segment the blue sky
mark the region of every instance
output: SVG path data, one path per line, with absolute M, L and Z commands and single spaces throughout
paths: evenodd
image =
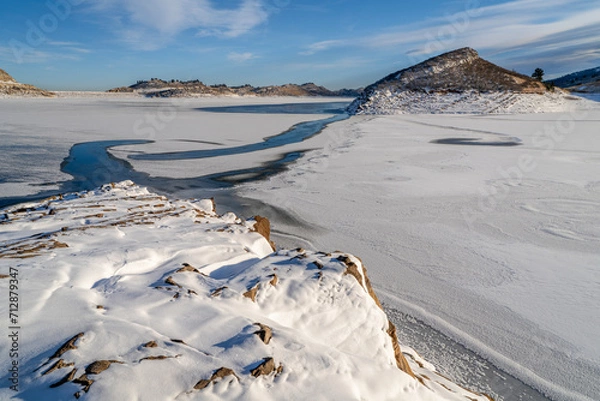
M 0 17 L 0 66 L 20 81 L 53 90 L 67 89 L 102 90 L 153 77 L 168 79 L 198 79 L 209 84 L 225 83 L 231 85 L 248 84 L 257 85 L 314 82 L 334 89 L 367 85 L 387 74 L 443 52 L 466 46 L 476 48 L 481 56 L 504 67 L 528 74 L 540 66 L 551 77 L 600 65 L 600 2 L 593 0 L 429 0 L 412 1 L 314 0 L 4 0 Z

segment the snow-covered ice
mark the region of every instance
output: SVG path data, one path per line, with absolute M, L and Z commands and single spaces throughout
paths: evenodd
M 0 99 L 0 116 L 2 120 L 0 148 L 3 156 L 0 160 L 0 196 L 21 196 L 59 188 L 57 183 L 72 178 L 60 171 L 61 164 L 75 143 L 111 140 L 142 140 L 155 141 L 141 148 L 119 147 L 112 152 L 119 157 L 126 158 L 131 150 L 149 152 L 186 151 L 220 147 L 233 147 L 262 141 L 266 137 L 276 135 L 301 122 L 322 119 L 328 116 L 316 114 L 276 114 L 268 116 L 250 113 L 227 114 L 205 111 L 205 108 L 228 106 L 299 103 L 331 102 L 337 99 L 299 98 L 209 98 L 160 100 L 118 95 L 88 96 L 83 97 L 37 98 L 18 98 Z M 135 169 L 154 175 L 176 178 L 202 176 L 216 172 L 253 167 L 280 157 L 281 149 L 275 148 L 238 157 L 216 157 L 208 161 L 188 160 L 166 163 L 157 163 L 153 161 L 131 161 Z M 290 151 L 308 149 L 304 144 L 297 144 L 286 149 Z
M 381 115 L 406 114 L 514 114 L 560 112 L 564 112 L 576 107 L 580 107 L 579 103 L 588 103 L 580 97 L 572 96 L 561 90 L 540 94 L 530 94 L 505 91 L 497 92 L 481 92 L 472 90 L 459 92 L 411 91 L 402 89 L 392 90 L 378 90 L 364 101 L 361 99 L 355 101 L 348 109 L 354 114 Z
M 195 177 L 219 170 L 250 167 L 279 157 L 283 152 L 314 149 L 288 171 L 266 181 L 239 187 L 253 213 L 267 214 L 273 220 L 276 243 L 293 248 L 299 245 L 316 250 L 340 249 L 362 256 L 376 291 L 386 305 L 417 318 L 457 340 L 525 382 L 545 392 L 554 400 L 592 400 L 600 393 L 600 355 L 596 339 L 600 337 L 600 288 L 598 283 L 600 250 L 600 145 L 598 133 L 599 108 L 560 113 L 512 115 L 433 115 L 359 116 L 331 125 L 320 135 L 295 145 L 229 157 L 169 162 L 130 160 L 134 168 L 154 176 Z M 120 159 L 141 152 L 153 153 L 208 149 L 254 143 L 303 121 L 321 119 L 323 115 L 293 115 L 219 114 L 197 110 L 201 107 L 290 102 L 298 99 L 202 99 L 165 101 L 100 97 L 96 99 L 0 99 L 0 114 L 4 120 L 1 169 L 9 178 L 0 183 L 1 195 L 34 193 L 69 177 L 59 172 L 60 164 L 74 143 L 110 139 L 153 139 L 156 143 L 115 148 L 111 152 Z M 469 145 L 442 144 L 451 142 L 473 142 Z
M 309 153 L 290 170 L 265 182 L 245 185 L 241 195 L 284 208 L 304 224 L 290 224 L 275 220 L 274 227 L 279 242 L 297 243 L 303 237 L 305 246 L 317 249 L 349 249 L 362 257 L 371 272 L 373 284 L 386 303 L 425 321 L 556 400 L 592 400 L 600 393 L 600 347 L 600 284 L 600 139 L 598 128 L 599 108 L 585 110 L 577 109 L 564 113 L 517 115 L 440 115 L 358 116 L 331 126 L 322 134 L 329 140 L 323 149 Z M 474 139 L 479 145 L 456 145 L 433 143 L 439 139 Z M 520 139 L 519 146 L 484 146 L 507 138 Z

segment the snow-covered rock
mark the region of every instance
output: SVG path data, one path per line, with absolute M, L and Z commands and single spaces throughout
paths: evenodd
M 485 396 L 473 394 L 437 374 L 434 368 L 409 349 L 401 353 L 394 329 L 381 308 L 359 258 L 343 253 L 315 253 L 300 249 L 274 251 L 268 237 L 268 221 L 258 217 L 245 221 L 230 213 L 218 217 L 210 200 L 194 201 L 169 200 L 125 181 L 85 193 L 71 194 L 0 211 L 0 289 L 12 298 L 0 305 L 1 316 L 11 317 L 9 336 L 4 335 L 0 341 L 3 364 L 1 399 L 42 400 L 259 400 L 487 400 Z

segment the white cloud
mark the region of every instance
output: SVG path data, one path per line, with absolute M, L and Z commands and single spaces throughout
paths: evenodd
M 232 61 L 238 63 L 242 63 L 258 57 L 253 54 L 254 53 L 246 52 L 244 53 L 230 52 L 227 58 Z
M 525 48 L 539 51 L 541 47 L 550 47 L 559 48 L 568 53 L 570 47 L 585 45 L 591 49 L 600 44 L 600 29 L 598 29 L 600 18 L 600 3 L 587 0 L 514 0 L 499 4 L 465 9 L 454 14 L 391 29 L 365 37 L 321 41 L 309 45 L 302 54 L 309 55 L 337 48 L 360 47 L 372 50 L 386 50 L 403 51 L 411 57 L 421 59 L 425 56 L 466 46 L 488 53 L 496 54 Z M 587 36 L 575 37 L 572 32 L 583 31 L 589 32 Z M 480 4 L 477 0 L 471 4 Z
M 18 64 L 41 64 L 56 61 L 64 60 L 77 61 L 81 58 L 71 53 L 48 51 L 41 50 L 27 46 L 13 45 L 12 47 L 8 46 L 0 46 L 0 60 L 11 63 Z
M 328 50 L 332 48 L 345 46 L 349 44 L 349 42 L 344 40 L 327 40 L 323 41 L 317 42 L 306 47 L 307 50 L 300 53 L 302 55 L 312 55 L 319 52 Z
M 209 0 L 101 0 L 91 6 L 94 11 L 105 13 L 116 26 L 125 41 L 145 49 L 154 49 L 162 47 L 182 32 L 195 29 L 198 36 L 236 37 L 245 34 L 267 21 L 269 14 L 265 5 L 262 0 L 242 0 L 236 8 L 227 8 L 220 6 L 218 2 Z

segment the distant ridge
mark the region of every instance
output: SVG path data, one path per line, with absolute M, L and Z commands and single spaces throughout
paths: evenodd
M 34 96 L 50 97 L 54 96 L 54 93 L 44 90 L 38 88 L 32 85 L 25 84 L 19 83 L 10 75 L 4 70 L 0 69 L 0 96 Z
M 178 80 L 165 81 L 161 79 L 153 78 L 148 81 L 139 81 L 135 84 L 127 87 L 121 87 L 112 89 L 107 92 L 130 93 L 136 93 L 148 97 L 183 97 L 206 96 L 293 96 L 302 97 L 306 96 L 339 97 L 355 97 L 360 94 L 360 90 L 348 89 L 333 91 L 313 83 L 306 83 L 301 85 L 291 84 L 258 87 L 254 87 L 250 85 L 236 86 L 231 87 L 224 84 L 216 85 L 207 85 L 198 80 L 188 81 L 183 82 Z
M 585 93 L 600 93 L 600 66 L 598 67 L 576 72 L 548 81 L 559 87 L 567 89 L 574 92 Z
M 559 89 L 553 92 L 549 91 L 545 84 L 529 77 L 503 68 L 481 58 L 475 50 L 470 48 L 462 48 L 434 57 L 416 65 L 393 73 L 367 87 L 348 109 L 353 114 L 456 113 L 512 113 L 558 111 L 563 108 L 569 100 L 564 92 Z

